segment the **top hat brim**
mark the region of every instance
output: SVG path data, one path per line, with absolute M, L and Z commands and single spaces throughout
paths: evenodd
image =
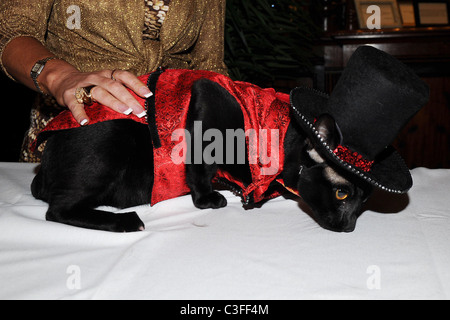
M 412 178 L 409 169 L 402 158 L 398 153 L 393 146 L 388 146 L 376 156 L 371 167 L 370 171 L 366 171 L 340 158 L 319 134 L 314 125 L 315 119 L 324 114 L 330 114 L 328 101 L 329 96 L 321 92 L 307 88 L 296 88 L 291 93 L 291 106 L 293 114 L 299 124 L 313 141 L 318 152 L 339 167 L 347 171 L 351 174 L 370 183 L 372 185 L 378 188 L 391 193 L 403 194 L 408 192 L 413 184 Z

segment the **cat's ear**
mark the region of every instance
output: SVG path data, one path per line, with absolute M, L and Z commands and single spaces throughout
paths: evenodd
M 321 136 L 325 141 L 330 148 L 335 149 L 341 144 L 342 140 L 342 135 L 337 124 L 332 116 L 328 114 L 323 114 L 318 117 L 316 121 L 314 126 Z

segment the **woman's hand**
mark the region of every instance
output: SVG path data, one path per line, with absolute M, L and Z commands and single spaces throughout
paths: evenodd
M 139 96 L 146 98 L 152 95 L 152 94 L 145 84 L 140 81 L 135 75 L 129 72 L 121 70 L 107 70 L 85 73 L 80 72 L 69 64 L 61 60 L 50 60 L 38 80 L 42 85 L 51 95 L 55 97 L 58 103 L 63 106 L 67 106 L 72 113 L 77 122 L 85 126 L 89 121 L 83 105 L 78 102 L 75 96 L 76 88 L 90 87 L 94 86 L 91 91 L 93 99 L 98 102 L 109 107 L 117 112 L 123 113 L 128 115 L 132 113 L 139 117 L 145 116 L 145 110 L 127 89 L 128 88 L 135 92 Z
M 91 91 L 94 100 L 118 112 L 129 114 L 133 113 L 139 117 L 145 114 L 143 108 L 127 89 L 128 88 L 135 92 L 138 96 L 145 98 L 152 94 L 149 90 L 136 76 L 129 72 L 120 70 L 114 71 L 114 80 L 112 76 L 113 70 L 104 70 L 95 72 L 81 73 L 73 66 L 64 60 L 55 59 L 48 61 L 38 79 L 41 90 L 55 97 L 58 103 L 69 108 L 79 124 L 86 125 L 89 121 L 83 105 L 78 102 L 74 94 L 78 88 L 95 86 Z M 26 36 L 13 39 L 5 48 L 1 58 L 5 68 L 15 79 L 30 88 L 37 91 L 36 87 L 30 75 L 30 71 L 35 63 L 42 59 L 53 56 L 53 54 L 37 40 L 31 37 Z

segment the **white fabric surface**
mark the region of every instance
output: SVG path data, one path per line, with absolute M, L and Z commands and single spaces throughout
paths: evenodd
M 34 164 L 0 163 L 0 299 L 9 299 L 450 299 L 450 170 L 430 170 L 421 168 L 413 171 L 415 185 L 407 197 L 376 195 L 358 221 L 356 231 L 349 234 L 334 233 L 322 229 L 305 213 L 301 211 L 297 202 L 280 198 L 270 201 L 261 208 L 248 211 L 242 209 L 239 199 L 228 192 L 223 192 L 229 202 L 229 207 L 216 211 L 195 209 L 189 196 L 161 203 L 154 207 L 142 206 L 135 209 L 146 225 L 146 231 L 132 234 L 117 234 L 81 229 L 45 221 L 46 204 L 33 198 L 29 186 L 32 180 Z

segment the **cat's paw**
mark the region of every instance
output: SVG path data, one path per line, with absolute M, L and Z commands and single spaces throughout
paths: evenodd
M 111 231 L 118 232 L 133 232 L 144 231 L 145 229 L 145 225 L 135 212 L 128 212 L 130 213 L 126 213 L 118 214 L 116 216 L 117 220 L 113 230 Z
M 194 199 L 194 204 L 197 208 L 202 209 L 217 209 L 222 208 L 227 206 L 227 201 L 225 197 L 218 192 L 213 192 L 211 193 L 200 197 L 196 199 Z

